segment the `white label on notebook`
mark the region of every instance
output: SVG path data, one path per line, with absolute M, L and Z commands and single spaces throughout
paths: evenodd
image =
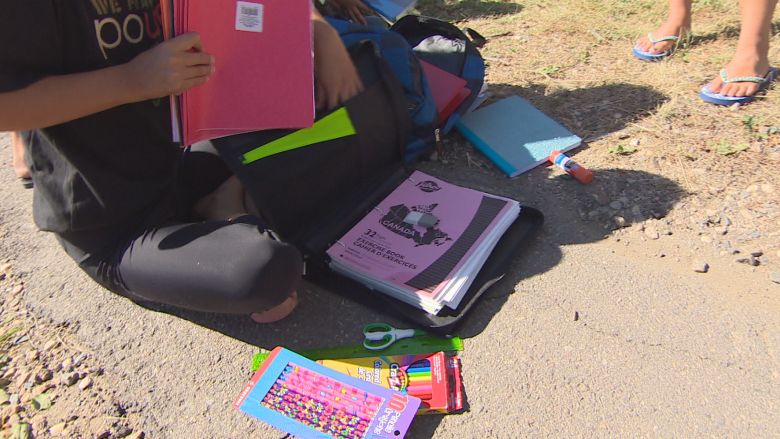
M 236 30 L 255 32 L 262 32 L 263 28 L 263 5 L 258 3 L 254 3 L 242 1 L 237 1 L 236 22 Z

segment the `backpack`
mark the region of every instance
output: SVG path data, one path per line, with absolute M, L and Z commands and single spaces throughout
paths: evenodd
M 327 21 L 337 30 L 345 45 L 349 48 L 367 40 L 372 41 L 378 48 L 382 58 L 389 66 L 404 90 L 412 126 L 411 133 L 407 142 L 405 160 L 410 162 L 431 148 L 435 142 L 435 131 L 439 124 L 438 116 L 432 94 L 422 68 L 418 59 L 408 42 L 400 34 L 386 29 L 358 24 L 344 20 L 326 17 Z
M 406 92 L 412 124 L 412 133 L 408 141 L 405 161 L 410 162 L 437 144 L 441 156 L 440 134 L 446 134 L 469 109 L 482 88 L 485 72 L 484 61 L 475 44 L 478 38 L 484 43 L 484 39 L 471 29 L 467 29 L 476 40 L 471 40 L 466 34 L 453 24 L 433 18 L 407 14 L 388 29 L 362 25 L 340 19 L 326 18 L 339 33 L 347 48 L 364 40 L 371 40 L 379 47 L 382 58 L 387 62 Z M 434 99 L 420 61 L 425 61 L 467 81 L 466 86 L 470 91 L 468 97 L 443 121 L 439 119 Z
M 485 39 L 472 29 L 466 29 L 471 38 L 454 24 L 434 18 L 415 15 L 407 15 L 402 17 L 389 28 L 404 37 L 413 49 L 418 58 L 457 76 L 466 80 L 466 87 L 471 91 L 468 96 L 444 121 L 440 121 L 439 127 L 441 134 L 446 134 L 470 108 L 480 92 L 484 82 L 485 72 L 484 60 L 477 47 L 485 44 Z

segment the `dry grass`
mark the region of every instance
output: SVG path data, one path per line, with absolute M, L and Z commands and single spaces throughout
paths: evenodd
M 698 97 L 699 90 L 730 60 L 737 43 L 740 17 L 737 0 L 703 0 L 694 2 L 693 43 L 679 49 L 673 57 L 658 63 L 638 61 L 631 53 L 635 39 L 653 30 L 665 20 L 667 3 L 660 0 L 523 0 L 486 2 L 471 0 L 422 0 L 418 7 L 419 13 L 455 22 L 461 27 L 471 27 L 487 38 L 488 43 L 480 50 L 487 63 L 487 80 L 495 99 L 517 93 L 584 139 L 598 139 L 576 153 L 578 161 L 593 169 L 637 169 L 658 174 L 675 181 L 692 196 L 715 197 L 723 191 L 742 190 L 750 184 L 771 184 L 780 189 L 780 134 L 765 134 L 770 127 L 780 126 L 780 86 L 775 85 L 761 98 L 747 106 L 731 109 L 704 103 Z M 769 62 L 780 68 L 780 13 L 775 13 Z M 639 144 L 634 155 L 616 155 L 608 151 L 630 140 Z

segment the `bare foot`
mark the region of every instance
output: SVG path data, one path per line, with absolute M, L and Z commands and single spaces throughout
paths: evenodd
M 24 153 L 24 144 L 20 133 L 15 131 L 12 134 L 12 163 L 14 171 L 17 177 L 23 179 L 27 179 L 31 177 L 30 172 L 25 162 Z
M 213 192 L 207 195 L 198 201 L 194 208 L 194 213 L 203 220 L 224 220 L 246 214 L 246 209 L 244 205 L 244 189 L 240 182 L 236 176 L 232 176 L 224 182 Z
M 295 290 L 283 303 L 262 313 L 252 313 L 250 317 L 256 322 L 261 323 L 269 323 L 278 321 L 288 316 L 294 310 L 298 303 L 298 298 L 297 293 Z
M 727 79 L 733 79 L 743 77 L 763 77 L 769 72 L 770 67 L 767 59 L 758 59 L 755 57 L 735 55 L 725 68 Z M 760 83 L 748 81 L 744 82 L 730 82 L 724 84 L 720 74 L 710 83 L 709 90 L 714 93 L 718 93 L 725 96 L 739 97 L 746 96 L 751 96 L 757 92 L 761 86 Z
M 671 50 L 677 45 L 684 41 L 690 33 L 690 25 L 686 26 L 682 26 L 676 23 L 667 22 L 651 34 L 655 41 L 668 36 L 674 36 L 679 38 L 679 40 L 672 40 L 658 41 L 654 45 L 648 36 L 643 36 L 636 41 L 636 46 L 643 51 L 655 54 L 659 54 L 667 52 Z

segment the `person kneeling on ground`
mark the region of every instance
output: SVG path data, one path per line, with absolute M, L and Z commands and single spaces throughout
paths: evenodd
M 112 35 L 116 44 L 105 45 L 99 20 L 127 23 L 129 15 L 153 17 L 160 13 L 157 0 L 131 10 L 126 0 L 119 0 L 118 13 L 109 16 L 90 0 L 31 0 L 23 2 L 6 1 L 0 9 L 0 131 L 21 131 L 34 187 L 33 216 L 40 229 L 54 232 L 60 244 L 85 272 L 107 289 L 138 302 L 156 302 L 199 311 L 250 315 L 257 322 L 271 322 L 287 316 L 297 306 L 296 288 L 302 273 L 302 258 L 296 248 L 279 240 L 257 215 L 247 211 L 245 191 L 207 141 L 183 150 L 171 141 L 169 97 L 206 82 L 215 70 L 215 59 L 205 52 L 198 33 L 188 33 L 163 42 L 159 27 L 145 26 L 139 39 Z M 335 106 L 363 89 L 358 73 L 336 32 L 317 13 L 313 14 L 315 70 L 319 106 Z

